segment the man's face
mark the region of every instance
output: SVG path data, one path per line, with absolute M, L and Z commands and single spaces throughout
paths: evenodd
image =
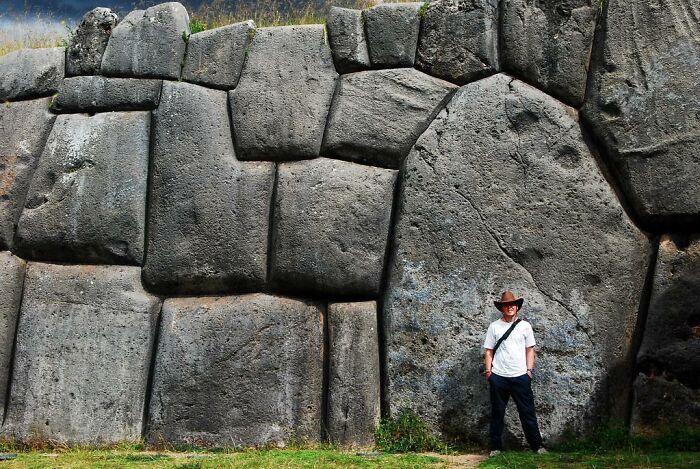
M 501 306 L 501 310 L 503 314 L 503 316 L 509 318 L 513 316 L 517 313 L 518 309 L 517 304 L 513 303 L 509 303 L 511 304 L 504 304 Z

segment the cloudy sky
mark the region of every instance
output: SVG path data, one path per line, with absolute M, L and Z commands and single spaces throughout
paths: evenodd
M 140 5 L 144 4 L 147 6 L 161 2 L 157 1 L 125 0 L 0 0 L 0 14 L 4 17 L 12 16 L 16 18 L 20 16 L 39 16 L 45 18 L 51 17 L 60 20 L 75 20 L 79 18 L 86 12 L 96 7 L 101 6 L 108 7 L 123 13 L 134 9 L 135 5 Z

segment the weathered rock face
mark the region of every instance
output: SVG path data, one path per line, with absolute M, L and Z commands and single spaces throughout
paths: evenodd
M 274 166 L 268 162 L 241 163 L 235 159 L 226 102 L 226 92 L 207 89 L 193 84 L 164 82 L 160 107 L 153 113 L 153 166 L 151 190 L 149 197 L 148 245 L 143 277 L 150 287 L 168 292 L 208 292 L 249 290 L 262 287 L 266 274 L 269 215 L 274 179 Z
M 41 99 L 5 104 L 0 106 L 0 249 L 8 249 L 13 247 L 13 240 L 17 223 L 20 217 L 31 179 L 55 118 L 48 110 L 50 98 Z
M 622 187 L 641 219 L 647 223 L 667 223 L 682 227 L 689 218 L 697 219 L 700 208 L 700 195 L 696 183 L 700 174 L 698 126 L 700 121 L 700 4 L 692 0 L 674 0 L 662 3 L 645 0 L 611 0 L 606 2 L 607 12 L 602 24 L 602 46 L 592 59 L 592 75 L 587 101 L 583 109 L 585 118 L 607 150 L 619 177 Z
M 363 11 L 370 60 L 374 67 L 409 67 L 414 65 L 416 50 L 420 28 L 420 20 L 419 11 L 422 3 L 384 3 Z
M 634 382 L 634 396 L 631 426 L 631 432 L 647 435 L 657 432 L 666 432 L 686 428 L 700 428 L 700 391 L 696 388 L 688 388 L 676 380 L 669 381 L 662 377 L 649 377 L 641 373 Z
M 238 86 L 230 94 L 231 113 L 238 157 L 244 159 L 285 160 L 311 158 L 319 155 L 323 132 L 337 77 L 322 25 L 306 25 L 263 28 L 257 29 Z
M 80 23 L 71 38 L 66 53 L 66 76 L 87 75 L 93 75 L 99 73 L 103 55 L 112 31 L 116 26 L 119 20 L 118 16 L 111 9 L 98 7 L 90 11 L 83 16 Z
M 41 97 L 49 95 L 56 91 L 64 77 L 65 71 L 65 50 L 61 47 L 56 48 L 26 49 L 14 51 L 0 57 L 0 101 L 24 99 L 35 97 Z
M 324 140 L 323 154 L 391 168 L 399 168 L 411 147 L 442 107 L 456 87 L 449 83 L 429 76 L 413 69 L 392 69 L 386 70 L 360 72 L 342 76 L 331 110 Z
M 143 256 L 150 120 L 149 112 L 118 113 L 101 113 L 92 117 L 82 114 L 62 115 L 57 118 L 47 142 L 28 192 L 25 205 L 17 227 L 15 242 L 16 251 L 26 258 L 78 262 L 99 262 L 141 264 Z
M 190 35 L 189 17 L 185 8 L 178 1 L 160 4 L 143 10 L 136 10 L 129 13 L 113 30 L 102 59 L 101 74 L 112 76 L 179 79 L 186 46 L 185 38 Z
M 625 357 L 645 275 L 648 244 L 623 211 L 582 139 L 575 111 L 531 87 L 504 75 L 498 75 L 464 86 L 418 140 L 406 162 L 389 285 L 384 305 L 387 343 L 387 391 L 392 413 L 406 405 L 415 409 L 444 434 L 458 438 L 484 438 L 488 420 L 488 390 L 484 379 L 476 372 L 488 323 L 500 317 L 492 302 L 502 290 L 510 289 L 526 298 L 522 315 L 532 323 L 540 352 L 535 390 L 540 426 L 545 437 L 555 438 L 566 428 L 581 429 L 600 402 L 605 402 L 607 371 Z M 519 429 L 521 425 L 511 418 L 509 429 Z
M 374 432 L 380 417 L 380 372 L 376 301 L 357 303 L 343 303 L 329 304 L 328 309 L 329 350 L 328 429 L 331 441 L 341 444 L 366 446 L 374 444 Z
M 123 78 L 107 78 L 100 76 L 81 76 L 65 79 L 51 103 L 52 110 L 57 113 L 80 112 L 125 111 L 154 109 L 158 104 L 160 96 L 162 81 L 158 80 Z
M 425 72 L 460 85 L 488 76 L 499 69 L 498 44 L 498 2 L 494 0 L 438 0 L 430 3 L 422 19 L 420 36 L 416 58 L 416 67 Z
M 564 2 L 554 1 L 544 2 L 532 0 L 505 0 L 502 5 L 502 60 L 504 69 L 513 73 L 569 104 L 578 107 L 582 105 L 586 89 L 587 74 L 598 10 L 600 2 L 595 0 L 575 0 Z
M 335 296 L 373 296 L 379 292 L 389 230 L 396 171 L 377 168 L 336 160 L 320 158 L 313 160 L 280 164 L 278 168 L 278 177 L 274 213 L 273 240 L 271 266 L 271 282 L 281 290 Z
M 245 446 L 270 444 L 283 445 L 292 438 L 313 441 L 320 441 L 323 363 L 323 315 L 319 305 L 261 294 L 240 296 L 168 299 L 164 304 L 162 325 L 156 361 L 150 412 L 148 441 L 210 445 Z
M 255 34 L 255 24 L 251 20 L 209 30 L 203 31 L 189 37 L 186 56 L 182 74 L 183 80 L 200 84 L 211 87 L 229 90 L 236 87 L 245 61 L 247 51 L 252 38 Z
M 49 440 L 72 443 L 106 443 L 139 439 L 141 435 L 148 374 L 160 301 L 142 290 L 139 271 L 137 267 L 111 266 L 70 266 L 30 263 L 27 270 L 16 344 L 15 360 L 8 411 L 2 435 L 24 441 Z
M 364 70 L 370 68 L 370 62 L 364 32 L 362 16 L 362 11 L 344 8 L 332 7 L 328 13 L 326 25 L 328 30 L 329 39 L 336 70 L 340 73 L 349 73 Z
M 22 295 L 22 289 L 24 281 L 26 265 L 25 261 L 5 251 L 0 253 L 0 375 L 0 408 L 5 409 L 7 390 L 10 384 L 9 375 L 12 358 L 12 351 Z

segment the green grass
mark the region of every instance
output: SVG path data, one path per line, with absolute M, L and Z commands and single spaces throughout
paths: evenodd
M 586 451 L 584 452 L 552 452 L 544 455 L 540 455 L 530 452 L 505 452 L 482 463 L 478 468 L 485 469 L 577 469 L 589 468 L 593 469 L 604 468 L 662 468 L 666 469 L 683 468 L 700 468 L 700 453 L 689 452 L 660 451 L 656 452 L 612 451 L 596 452 Z
M 427 452 L 434 451 L 444 453 L 450 452 L 450 447 L 434 436 L 426 423 L 412 410 L 407 408 L 400 411 L 398 415 L 394 418 L 383 419 L 375 432 L 375 438 L 377 447 L 383 451 L 395 453 L 410 452 Z

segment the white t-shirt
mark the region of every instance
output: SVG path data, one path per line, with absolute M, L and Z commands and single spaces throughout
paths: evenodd
M 527 372 L 526 355 L 526 347 L 530 347 L 536 344 L 532 328 L 528 322 L 521 320 L 508 337 L 500 345 L 495 354 L 492 364 L 492 373 L 505 377 L 514 377 L 523 375 Z M 498 341 L 513 324 L 500 319 L 491 323 L 488 328 L 484 344 L 484 348 L 489 349 L 493 349 Z

